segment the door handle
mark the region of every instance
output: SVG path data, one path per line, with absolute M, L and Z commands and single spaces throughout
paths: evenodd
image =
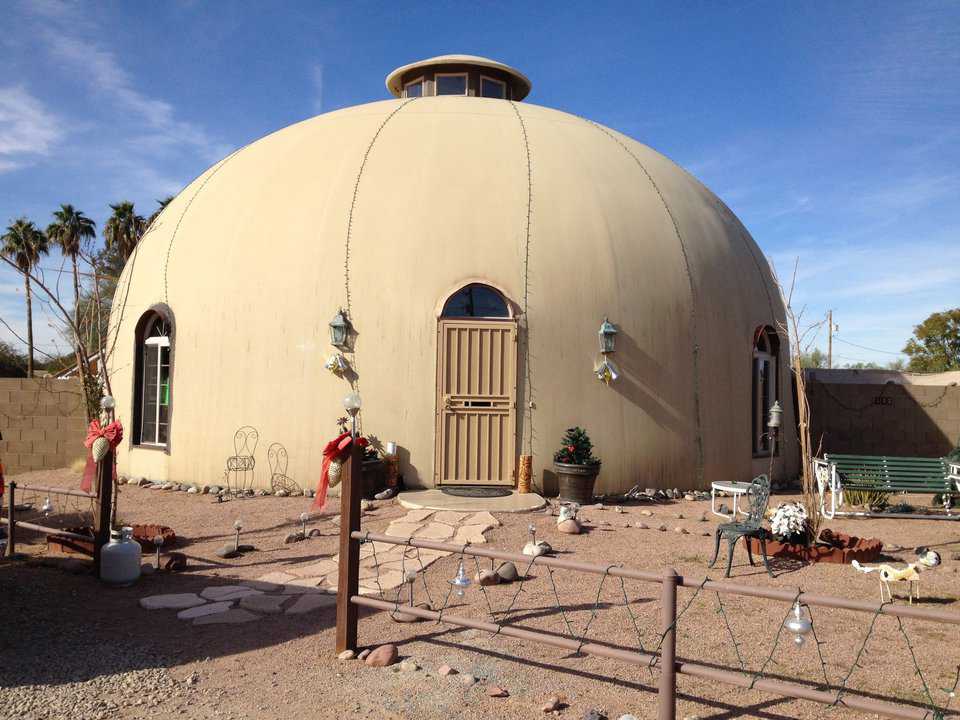
M 446 410 L 452 412 L 454 411 L 452 398 L 449 396 L 444 396 L 444 406 Z

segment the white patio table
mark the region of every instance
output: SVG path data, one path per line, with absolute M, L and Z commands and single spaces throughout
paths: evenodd
M 720 517 L 731 519 L 735 519 L 738 512 L 742 514 L 748 514 L 748 512 L 743 510 L 738 507 L 738 502 L 741 497 L 747 494 L 751 491 L 753 484 L 749 482 L 713 482 L 711 485 L 711 512 Z M 732 498 L 732 510 L 731 514 L 719 512 L 716 508 L 716 492 L 721 491 L 730 494 Z

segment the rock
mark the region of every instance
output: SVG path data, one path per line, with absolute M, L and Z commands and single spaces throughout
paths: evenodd
M 630 714 L 625 714 L 620 716 L 617 720 L 637 720 L 637 719 L 634 715 Z
M 195 486 L 191 486 L 185 491 L 189 494 L 197 494 L 199 493 L 199 489 Z
M 195 619 L 195 618 L 222 613 L 230 609 L 233 604 L 233 600 L 206 604 L 182 610 L 177 613 L 178 619 L 185 620 Z
M 248 595 L 253 595 L 262 594 L 262 591 L 241 585 L 225 585 L 223 586 L 211 586 L 206 588 L 200 592 L 200 596 L 208 600 L 217 601 L 236 600 Z
M 226 496 L 230 495 L 230 490 L 227 488 L 221 488 L 217 494 L 217 495 L 222 496 Z
M 704 537 L 710 537 L 714 534 L 708 530 L 700 531 L 700 535 Z
M 684 528 L 680 527 L 676 527 L 674 531 L 678 534 L 690 534 L 687 532 L 689 531 Z
M 490 586 L 498 584 L 500 581 L 500 576 L 495 570 L 483 570 L 473 579 L 482 586 Z
M 472 686 L 476 684 L 477 680 L 473 675 L 469 674 L 464 674 L 460 676 L 460 681 L 464 686 L 468 687 Z
M 581 534 L 581 527 L 577 521 L 571 518 L 571 519 L 564 520 L 557 525 L 557 530 L 562 533 L 569 534 Z
M 444 677 L 458 674 L 457 670 L 453 669 L 448 665 L 444 664 L 439 667 L 437 671 L 439 675 Z
M 583 716 L 583 720 L 607 720 L 607 716 L 604 710 L 598 709 L 588 709 Z
M 216 495 L 220 493 L 222 489 L 218 486 L 214 485 L 208 487 L 208 492 L 212 495 Z
M 230 543 L 221 547 L 214 553 L 219 557 L 225 559 L 232 559 L 240 556 L 240 553 L 234 544 Z
M 355 658 L 355 652 L 349 649 L 342 652 L 337 655 L 337 659 L 340 661 L 345 661 L 350 660 Z
M 371 652 L 369 648 L 363 650 L 357 655 L 357 659 L 362 661 L 366 659 L 366 658 L 370 653 Z
M 667 526 L 664 524 L 660 524 L 657 528 L 658 531 L 664 532 L 667 530 Z
M 720 514 L 724 515 L 728 515 L 730 514 L 730 510 L 728 508 L 725 503 L 721 503 L 717 511 Z
M 281 489 L 282 490 L 278 490 L 275 494 L 276 497 L 287 497 L 289 493 L 285 490 Z
M 398 651 L 396 646 L 392 644 L 386 644 L 377 647 L 368 654 L 364 661 L 367 666 L 374 667 L 386 667 L 395 664 L 398 658 Z M 312 596 L 303 596 L 307 598 Z
M 686 493 L 683 498 L 688 501 L 693 501 L 697 500 L 697 498 L 694 494 L 690 493 Z
M 366 499 L 362 499 L 360 505 L 362 512 L 367 512 L 372 510 L 376 508 L 376 505 L 371 501 Z
M 648 525 L 642 522 L 636 522 L 634 526 L 635 527 L 639 529 L 648 529 L 649 527 Z
M 151 575 L 156 571 L 152 563 L 142 563 L 140 570 L 141 575 L 145 576 Z
M 256 550 L 255 546 L 251 544 L 246 544 L 240 543 L 237 549 L 238 549 L 240 553 L 252 552 L 252 551 Z
M 206 601 L 194 593 L 182 593 L 178 594 L 166 594 L 150 596 L 142 598 L 138 601 L 141 607 L 148 610 L 165 609 L 183 609 L 205 604 Z
M 558 696 L 551 696 L 544 704 L 541 708 L 542 713 L 549 713 L 554 712 L 560 710 L 562 702 Z
M 496 572 L 502 581 L 507 582 L 512 582 L 518 579 L 519 575 L 515 564 L 511 562 L 504 562 L 497 568 Z
M 282 604 L 289 598 L 286 596 L 278 596 L 262 594 L 255 595 L 251 594 L 240 597 L 239 604 L 240 607 L 251 611 L 269 614 L 279 614 L 283 612 Z M 301 597 L 312 597 L 307 595 Z
M 211 486 L 204 484 L 200 489 L 200 494 L 209 494 L 211 491 Z
M 651 511 L 646 509 L 640 512 L 640 514 L 644 516 L 649 517 L 653 516 L 655 514 Z
M 296 490 L 290 493 L 291 498 L 292 497 L 300 497 L 304 494 L 302 490 Z
M 505 689 L 499 686 L 495 685 L 489 685 L 486 692 L 489 697 L 496 698 L 504 698 L 509 697 L 509 692 Z
M 414 659 L 409 658 L 402 661 L 399 665 L 400 670 L 404 672 L 414 672 L 418 671 L 422 668 Z
M 547 543 L 543 541 L 537 542 L 529 542 L 523 547 L 522 554 L 528 556 L 535 557 L 546 554 L 552 551 L 552 547 Z
M 685 517 L 683 513 L 679 512 L 675 515 L 676 520 L 677 519 L 684 519 Z
M 322 535 L 321 529 L 317 528 L 311 528 L 308 533 L 308 537 L 318 537 Z
M 260 488 L 255 492 L 256 496 L 261 497 L 268 495 L 268 491 L 265 489 Z
M 298 531 L 296 532 L 287 534 L 285 537 L 283 542 L 286 544 L 290 544 L 298 542 L 305 540 L 305 537 L 302 531 Z
M 621 506 L 614 506 L 614 511 L 617 513 L 621 514 L 625 512 L 623 507 Z
M 422 622 L 426 619 L 413 614 L 405 613 L 401 610 L 399 611 L 392 612 L 390 616 L 393 621 L 401 623 L 407 623 Z M 432 609 L 427 602 L 417 602 L 414 607 L 425 610 L 430 610 Z
M 306 496 L 311 498 L 315 496 L 315 490 L 311 489 L 307 489 L 305 492 Z

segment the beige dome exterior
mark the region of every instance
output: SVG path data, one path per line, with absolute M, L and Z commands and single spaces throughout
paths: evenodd
M 535 487 L 552 484 L 552 457 L 567 426 L 587 428 L 603 464 L 597 492 L 623 491 L 633 486 L 704 488 L 713 480 L 742 480 L 768 470 L 769 459 L 751 456 L 751 368 L 754 331 L 783 321 L 783 311 L 767 262 L 745 228 L 710 191 L 667 158 L 625 136 L 570 114 L 533 105 L 481 98 L 448 96 L 376 102 L 321 115 L 276 132 L 234 153 L 198 177 L 167 206 L 123 271 L 111 320 L 118 337 L 111 364 L 119 418 L 131 428 L 137 321 L 159 303 L 170 308 L 174 319 L 170 436 L 166 451 L 124 443 L 119 458 L 121 473 L 186 483 L 219 483 L 237 426 L 252 425 L 260 431 L 255 485 L 268 487 L 267 444 L 281 441 L 290 455 L 288 474 L 304 487 L 313 487 L 320 475 L 323 445 L 334 435 L 348 384 L 323 368 L 332 352 L 327 325 L 340 306 L 348 307 L 357 333 L 354 357 L 363 402 L 363 430 L 401 446 L 401 470 L 409 486 L 434 485 L 438 317 L 446 297 L 470 281 L 498 288 L 519 314 L 515 452 L 533 454 Z M 623 376 L 607 388 L 592 374 L 599 357 L 597 331 L 605 316 L 619 328 L 614 359 Z M 794 433 L 786 432 L 775 475 L 795 475 L 799 466 Z M 795 416 L 783 343 L 779 370 L 785 429 Z

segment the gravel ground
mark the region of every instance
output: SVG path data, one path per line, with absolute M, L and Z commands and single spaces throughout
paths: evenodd
M 118 512 L 125 523 L 158 522 L 175 528 L 190 564 L 187 573 L 146 576 L 135 588 L 105 589 L 80 564 L 45 558 L 39 536 L 23 547 L 32 561 L 0 564 L 0 586 L 5 622 L 0 637 L 0 718 L 267 718 L 350 716 L 364 718 L 533 718 L 550 695 L 560 695 L 566 704 L 559 716 L 579 719 L 591 708 L 603 709 L 613 719 L 626 712 L 643 719 L 656 716 L 656 675 L 644 668 L 434 623 L 397 624 L 385 614 L 361 611 L 360 643 L 369 646 L 391 641 L 422 667 L 419 671 L 370 668 L 355 660 L 338 661 L 332 652 L 335 617 L 332 609 L 301 616 L 271 616 L 240 626 L 196 626 L 177 620 L 173 611 L 143 611 L 136 603 L 143 596 L 168 592 L 195 592 L 207 586 L 254 578 L 289 564 L 328 558 L 337 551 L 336 517 L 312 521 L 322 536 L 298 544 L 282 544 L 309 501 L 304 498 L 260 498 L 216 504 L 209 497 L 122 486 Z M 705 568 L 713 540 L 700 534 L 714 527 L 707 502 L 681 501 L 654 507 L 652 518 L 641 514 L 643 506 L 584 510 L 589 532 L 579 536 L 561 535 L 546 514 L 497 515 L 503 525 L 487 534 L 491 546 L 516 551 L 527 541 L 528 523 L 564 557 L 655 570 L 671 565 L 690 577 L 723 576 Z M 590 638 L 612 645 L 637 648 L 632 613 L 646 648 L 657 644 L 658 585 L 608 578 L 557 571 L 556 588 L 575 633 L 581 633 L 600 595 L 600 610 L 590 624 Z M 849 520 L 830 523 L 832 528 L 910 548 L 920 545 L 937 547 L 945 566 L 922 575 L 922 605 L 957 611 L 960 524 L 927 521 Z M 679 676 L 679 718 L 790 718 L 865 717 L 856 713 Z M 849 689 L 919 704 L 924 697 L 895 618 L 881 617 Z M 857 574 L 849 566 L 776 564 L 774 580 L 747 564 L 742 548 L 734 561 L 734 579 L 753 585 L 807 590 L 877 601 L 877 577 Z M 713 594 L 699 593 L 679 623 L 678 655 L 689 660 L 734 668 L 740 664 Z M 754 672 L 764 663 L 787 609 L 786 605 L 726 595 L 722 602 L 746 667 Z M 943 704 L 960 660 L 956 627 L 905 620 L 905 626 L 936 701 Z M 516 584 L 487 588 L 494 609 L 506 609 L 517 595 L 512 621 L 551 633 L 565 633 L 548 572 L 536 567 L 518 595 Z M 871 617 L 860 613 L 814 609 L 830 682 L 838 684 L 862 643 Z M 815 685 L 820 670 L 815 642 L 796 649 L 785 632 L 766 674 Z M 436 562 L 428 572 L 428 587 L 435 602 L 442 603 L 458 561 L 455 555 Z M 213 552 L 231 538 L 236 517 L 244 519 L 243 539 L 259 549 L 236 560 L 219 560 Z M 485 599 L 474 585 L 460 603 L 451 602 L 447 613 L 487 619 Z M 391 501 L 364 515 L 364 527 L 378 532 L 406 511 Z M 20 475 L 19 482 L 76 486 L 78 478 L 67 470 Z M 507 689 L 509 698 L 487 697 L 491 683 Z M 436 670 L 446 663 L 460 672 L 444 678 Z M 638 520 L 668 531 L 632 527 Z M 681 609 L 694 591 L 680 590 Z M 480 681 L 471 687 L 462 681 L 468 673 Z M 908 551 L 889 554 L 893 559 L 911 559 Z

